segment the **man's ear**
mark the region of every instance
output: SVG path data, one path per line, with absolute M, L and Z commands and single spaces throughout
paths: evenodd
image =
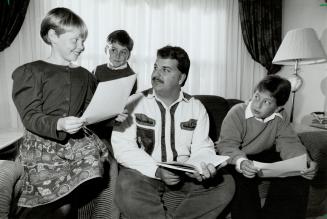
M 58 36 L 55 31 L 56 30 L 50 29 L 49 28 L 48 35 L 47 33 L 48 38 L 51 43 L 52 44 L 56 42 L 58 38 Z
M 180 75 L 179 84 L 180 85 L 184 84 L 183 83 L 186 79 L 186 74 L 181 73 L 183 74 Z

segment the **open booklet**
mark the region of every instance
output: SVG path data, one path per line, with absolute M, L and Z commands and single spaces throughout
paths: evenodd
M 283 177 L 296 176 L 301 175 L 301 171 L 303 171 L 307 169 L 307 155 L 305 154 L 293 158 L 277 162 L 271 163 L 263 163 L 261 162 L 253 161 L 254 166 L 260 169 L 259 173 L 257 174 L 261 177 Z
M 105 120 L 114 117 L 123 112 L 123 110 L 127 102 L 132 89 L 136 79 L 136 75 L 130 75 L 132 76 L 125 77 L 118 79 L 99 83 L 90 103 L 81 118 L 86 118 L 86 125 L 91 124 Z
M 197 171 L 201 174 L 204 172 L 202 172 L 201 163 L 203 162 L 207 164 L 210 163 L 217 167 L 219 165 L 223 163 L 229 159 L 229 156 L 224 156 L 212 154 L 204 153 L 200 153 L 196 155 L 191 157 L 190 159 L 185 162 L 179 162 L 175 161 L 167 162 L 158 162 L 157 165 L 165 168 L 177 170 L 187 172 L 193 173 Z

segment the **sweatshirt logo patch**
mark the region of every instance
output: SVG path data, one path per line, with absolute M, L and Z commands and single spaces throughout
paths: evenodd
M 192 131 L 196 128 L 197 122 L 198 121 L 194 119 L 190 119 L 190 120 L 185 122 L 181 122 L 180 126 L 181 128 L 182 129 Z
M 155 120 L 149 117 L 144 114 L 137 114 L 139 113 L 135 114 L 136 122 L 136 123 L 141 125 L 150 126 L 154 127 L 155 125 Z

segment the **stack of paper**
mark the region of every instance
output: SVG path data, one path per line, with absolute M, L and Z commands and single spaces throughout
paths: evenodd
M 306 154 L 286 160 L 281 161 L 273 163 L 260 163 L 262 162 L 253 161 L 255 168 L 256 166 L 259 170 L 260 168 L 259 176 L 262 177 L 284 177 L 301 175 L 301 171 L 303 171 L 307 169 L 307 155 Z

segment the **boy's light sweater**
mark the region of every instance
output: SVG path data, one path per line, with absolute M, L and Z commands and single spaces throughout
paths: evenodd
M 246 155 L 250 155 L 257 154 L 272 147 L 276 143 L 276 151 L 280 153 L 281 159 L 283 160 L 298 156 L 307 153 L 305 148 L 301 143 L 297 135 L 293 130 L 290 124 L 287 120 L 287 116 L 285 111 L 280 112 L 281 116 L 275 116 L 272 120 L 265 122 L 260 121 L 254 117 L 246 118 L 245 113 L 247 106 L 246 102 L 234 106 L 228 113 L 223 121 L 219 140 L 217 144 L 218 152 L 222 155 L 226 155 L 230 156 L 229 163 L 234 164 L 241 158 L 246 158 Z

